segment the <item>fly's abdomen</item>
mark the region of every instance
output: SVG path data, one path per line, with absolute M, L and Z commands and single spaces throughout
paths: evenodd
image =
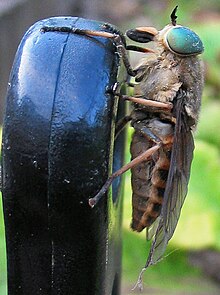
M 152 183 L 151 182 L 151 177 L 154 165 L 154 161 L 153 160 L 149 161 L 145 161 L 131 169 L 131 182 L 133 194 L 132 195 L 132 220 L 131 227 L 133 230 L 141 231 L 144 227 L 140 230 L 138 230 L 139 228 L 140 221 L 142 217 L 145 212 L 150 195 Z M 133 137 L 130 150 L 131 152 L 132 160 L 148 149 L 153 145 L 148 141 L 135 130 Z
M 144 213 L 141 217 L 139 226 L 136 231 L 140 231 L 146 227 L 149 227 L 156 219 L 160 214 L 165 190 L 170 166 L 170 152 L 165 151 L 162 147 L 159 151 L 159 157 L 152 172 L 150 196 Z
M 132 205 L 133 209 L 132 218 L 131 228 L 136 231 L 140 232 L 146 227 L 152 226 L 152 224 L 160 214 L 169 171 L 170 165 L 170 157 L 172 144 L 171 142 L 163 145 L 151 160 L 142 163 L 138 165 L 131 170 L 132 176 L 132 188 L 133 192 L 132 199 Z M 136 157 L 142 152 L 149 148 L 152 144 L 145 138 L 141 137 L 138 133 L 135 133 L 132 141 L 131 150 L 132 158 Z

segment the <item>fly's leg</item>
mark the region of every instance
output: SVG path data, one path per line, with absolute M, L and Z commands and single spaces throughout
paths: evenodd
M 141 46 L 132 45 L 128 45 L 127 44 L 126 49 L 130 51 L 134 51 L 142 53 L 155 53 L 155 51 L 153 49 L 140 47 Z
M 150 107 L 154 107 L 164 109 L 168 111 L 171 111 L 173 107 L 173 104 L 171 103 L 164 103 L 157 101 L 150 100 L 140 97 L 131 96 L 123 95 L 118 93 L 114 95 L 120 96 L 119 97 L 120 99 L 127 100 L 136 103 L 146 106 Z
M 95 36 L 100 37 L 109 38 L 113 40 L 117 49 L 118 54 L 122 57 L 125 66 L 128 74 L 132 76 L 136 76 L 136 71 L 132 69 L 128 56 L 126 49 L 126 45 L 125 45 L 124 41 L 120 35 L 115 33 L 111 33 L 103 31 L 97 31 L 80 29 L 76 28 L 64 27 L 44 27 L 40 30 L 43 32 L 63 32 L 75 34 L 90 36 Z
M 149 160 L 149 158 L 153 156 L 155 152 L 159 150 L 162 145 L 170 144 L 172 140 L 173 136 L 173 132 L 172 125 L 164 123 L 159 120 L 155 120 L 154 122 L 150 122 L 145 124 L 142 122 L 135 122 L 133 125 L 134 129 L 140 133 L 148 140 L 156 144 L 135 158 L 129 163 L 124 166 L 112 174 L 95 197 L 89 199 L 89 206 L 94 207 L 101 198 L 107 191 L 115 178 L 121 175 L 128 170 L 145 161 Z M 155 127 L 158 131 L 158 135 L 151 130 L 155 130 Z
M 160 147 L 160 144 L 157 144 L 146 151 L 118 170 L 111 175 L 107 180 L 101 189 L 95 197 L 89 199 L 89 205 L 92 207 L 94 207 L 97 203 L 107 191 L 115 178 L 121 175 L 126 172 L 126 171 L 143 162 L 143 161 L 147 161 Z
M 108 38 L 113 38 L 120 35 L 116 34 L 103 31 L 96 31 L 83 29 L 67 27 L 53 27 L 45 26 L 41 28 L 41 31 L 45 33 L 46 32 L 57 32 L 74 34 L 90 36 L 94 36 Z
M 94 207 L 101 198 L 107 191 L 115 178 L 121 175 L 127 171 L 128 170 L 143 162 L 143 161 L 147 161 L 150 157 L 152 157 L 155 152 L 160 148 L 163 143 L 161 139 L 154 134 L 151 130 L 142 124 L 134 123 L 133 126 L 134 128 L 149 140 L 150 140 L 155 143 L 155 145 L 135 158 L 130 162 L 112 174 L 107 180 L 101 189 L 95 197 L 89 199 L 89 206 Z
M 90 36 L 94 36 L 108 38 L 112 39 L 117 49 L 118 54 L 121 56 L 127 72 L 130 76 L 136 76 L 137 72 L 137 71 L 133 69 L 130 63 L 128 55 L 127 50 L 133 50 L 145 53 L 152 52 L 152 50 L 147 48 L 143 48 L 136 46 L 130 45 L 132 46 L 126 46 L 125 42 L 125 38 L 124 38 L 118 33 L 112 33 L 104 31 L 97 31 L 80 29 L 76 28 L 64 27 L 48 27 L 46 26 L 41 28 L 42 33 L 43 32 L 54 32 L 69 33 L 83 35 Z
M 120 85 L 117 83 L 116 83 L 107 91 L 109 92 L 116 96 L 117 96 L 121 99 L 130 101 L 136 103 L 138 103 L 145 106 L 152 107 L 160 108 L 169 112 L 172 110 L 173 106 L 173 104 L 171 103 L 164 103 L 156 101 L 146 99 L 141 97 L 129 96 L 121 94 L 119 92 Z M 132 120 L 132 116 L 131 115 L 127 115 L 118 121 L 116 125 L 115 135 L 115 139 L 116 138 L 126 125 L 128 122 Z M 175 123 L 175 118 L 173 118 L 173 119 Z M 134 86 L 133 84 L 130 86 Z
M 155 52 L 150 49 L 136 46 L 127 46 L 124 44 L 122 39 L 120 35 L 115 35 L 113 38 L 115 44 L 117 49 L 117 51 L 122 58 L 123 62 L 127 72 L 130 76 L 135 77 L 137 74 L 137 70 L 133 69 L 130 63 L 130 62 L 127 50 L 133 50 L 138 51 L 144 53 L 150 53 Z
M 173 104 L 169 102 L 168 103 L 164 103 L 157 101 L 149 100 L 149 99 L 138 96 L 128 96 L 120 93 L 119 91 L 120 85 L 117 83 L 115 83 L 111 88 L 107 90 L 108 92 L 113 94 L 114 95 L 119 97 L 120 99 L 125 100 L 131 101 L 131 102 L 140 104 L 144 106 L 151 107 L 153 107 L 163 109 L 169 111 L 171 111 L 173 107 Z M 130 83 L 129 79 L 127 82 L 128 86 Z M 134 87 L 134 83 L 133 85 L 132 82 L 130 86 Z
M 163 103 L 155 101 L 148 100 L 141 98 L 131 97 L 124 95 L 120 95 L 120 97 L 126 100 L 131 100 L 129 101 L 137 102 L 141 104 L 146 106 L 153 107 L 161 108 L 165 110 L 170 111 L 172 108 L 172 104 L 170 103 Z M 116 127 L 115 134 L 115 138 L 116 138 L 126 125 L 128 122 L 132 120 L 132 116 L 130 115 L 123 117 L 122 119 L 117 122 Z M 148 128 L 146 126 L 145 129 L 144 135 L 146 136 L 146 134 L 150 134 L 149 132 L 150 132 Z M 153 133 L 151 133 L 151 136 L 148 137 L 153 141 L 154 141 L 155 137 L 153 137 Z M 173 121 L 175 124 L 175 118 L 171 118 Z M 141 130 L 139 131 L 142 133 L 143 133 Z M 134 126 L 133 127 L 136 129 Z
M 135 88 L 135 83 L 133 83 L 128 80 L 126 83 L 128 86 L 133 88 L 134 86 Z
M 122 118 L 116 123 L 115 132 L 115 140 L 117 137 L 124 128 L 128 122 L 130 122 L 132 119 L 133 118 L 129 115 L 126 116 Z
M 146 124 L 141 123 L 143 122 L 138 123 L 137 122 L 133 123 L 132 127 L 142 135 L 148 140 L 153 142 L 158 145 L 161 145 L 162 143 L 161 139 L 155 134 L 151 131 L 151 129 L 146 126 Z

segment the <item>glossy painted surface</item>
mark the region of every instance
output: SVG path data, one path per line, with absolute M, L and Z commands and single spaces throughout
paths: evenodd
M 204 48 L 201 40 L 197 34 L 188 28 L 180 26 L 177 26 L 170 29 L 167 34 L 166 37 L 167 42 L 171 50 L 179 54 L 184 55 L 190 55 L 199 54 L 203 52 Z
M 88 205 L 87 200 L 98 191 L 106 179 L 111 166 L 113 142 L 112 122 L 115 115 L 114 97 L 105 91 L 116 82 L 118 62 L 114 47 L 111 41 L 103 38 L 94 38 L 65 33 L 51 32 L 44 33 L 40 31 L 42 26 L 66 26 L 99 30 L 101 23 L 72 17 L 60 17 L 41 21 L 32 26 L 24 36 L 16 55 L 9 83 L 3 135 L 3 198 L 7 245 L 9 294 L 36 294 L 119 294 L 121 250 L 120 218 L 121 212 L 121 184 L 119 180 L 115 186 L 115 203 L 109 198 L 110 211 L 104 198 L 93 210 Z M 120 167 L 123 156 L 123 138 L 119 138 L 121 145 L 116 144 L 115 165 Z

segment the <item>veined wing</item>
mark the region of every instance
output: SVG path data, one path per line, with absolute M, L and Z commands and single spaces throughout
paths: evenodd
M 190 169 L 193 156 L 194 144 L 192 133 L 186 121 L 187 117 L 183 103 L 185 98 L 178 96 L 175 106 L 176 124 L 174 134 L 174 140 L 172 150 L 169 172 L 162 207 L 159 224 L 154 237 L 145 267 L 146 268 L 151 265 L 157 263 L 163 256 L 169 241 L 172 237 L 178 222 L 182 206 L 186 197 L 188 184 L 190 175 Z

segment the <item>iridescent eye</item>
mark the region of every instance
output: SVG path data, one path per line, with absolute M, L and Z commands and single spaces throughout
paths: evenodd
M 190 55 L 196 55 L 202 53 L 204 49 L 203 43 L 197 34 L 188 28 L 180 26 L 176 26 L 176 27 L 171 28 L 167 33 L 165 37 L 166 44 L 168 48 L 169 49 L 173 52 L 177 54 L 185 56 Z

